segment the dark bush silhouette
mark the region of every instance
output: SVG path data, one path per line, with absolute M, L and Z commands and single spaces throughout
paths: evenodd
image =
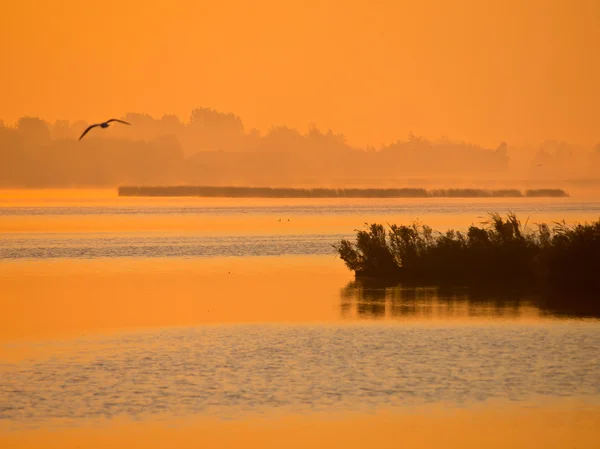
M 335 246 L 341 258 L 358 278 L 366 277 L 418 284 L 450 285 L 500 285 L 512 287 L 532 287 L 554 290 L 579 290 L 584 293 L 600 292 L 598 277 L 600 270 L 600 218 L 597 222 L 569 226 L 564 223 L 557 223 L 551 228 L 545 224 L 539 224 L 536 229 L 530 229 L 511 212 L 504 218 L 493 212 L 488 221 L 480 227 L 472 225 L 466 232 L 450 230 L 445 233 L 435 232 L 429 227 L 416 222 L 411 225 L 390 225 L 387 231 L 381 224 L 369 224 L 367 229 L 357 231 L 356 243 L 344 240 Z

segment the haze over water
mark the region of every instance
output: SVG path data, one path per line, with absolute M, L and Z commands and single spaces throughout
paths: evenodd
M 54 449 L 183 448 L 515 448 L 598 449 L 600 438 L 600 312 L 596 299 L 579 301 L 568 290 L 594 290 L 600 224 L 521 237 L 519 225 L 497 221 L 495 231 L 473 230 L 468 242 L 447 239 L 414 264 L 370 257 L 369 264 L 352 264 L 353 248 L 341 255 L 360 273 L 411 273 L 409 280 L 453 272 L 449 280 L 500 281 L 499 289 L 442 288 L 356 280 L 331 245 L 354 237 L 364 223 L 410 224 L 416 219 L 442 232 L 481 224 L 491 212 L 515 212 L 523 224 L 597 221 L 600 217 L 600 137 L 598 133 L 600 4 L 597 0 L 412 1 L 304 0 L 142 0 L 86 2 L 79 0 L 5 0 L 0 19 L 0 448 Z M 125 192 L 214 192 L 230 185 L 245 193 L 278 189 L 423 189 L 438 195 L 521 195 L 512 199 L 230 199 L 117 197 L 116 188 Z M 567 287 L 561 297 L 507 289 L 511 277 Z
M 592 315 L 548 308 L 533 295 L 376 286 L 357 283 L 330 246 L 343 237 L 352 237 L 360 222 L 408 223 L 417 218 L 441 231 L 485 220 L 487 212 L 512 210 L 531 223 L 564 219 L 568 222 L 597 220 L 600 203 L 575 199 L 459 200 L 271 200 L 119 198 L 111 191 L 3 191 L 0 201 L 0 284 L 2 288 L 0 324 L 0 442 L 7 447 L 78 447 L 163 447 L 176 440 L 179 447 L 282 447 L 363 447 L 368 443 L 380 447 L 474 447 L 528 447 L 593 447 L 598 438 L 600 322 Z

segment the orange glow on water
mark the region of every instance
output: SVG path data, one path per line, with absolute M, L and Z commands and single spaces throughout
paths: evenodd
M 177 447 L 184 448 L 200 447 L 225 448 L 304 448 L 308 447 L 323 448 L 341 447 L 349 449 L 366 447 L 395 448 L 401 445 L 417 449 L 433 448 L 466 449 L 486 448 L 495 449 L 513 448 L 520 449 L 562 449 L 566 447 L 593 449 L 597 446 L 599 414 L 597 407 L 569 408 L 560 403 L 544 409 L 530 409 L 513 406 L 485 409 L 446 411 L 434 408 L 406 413 L 381 413 L 373 415 L 331 414 L 304 416 L 272 416 L 229 421 L 206 418 L 191 418 L 170 420 L 148 421 L 139 423 L 117 420 L 108 427 L 102 424 L 80 428 L 50 430 L 44 429 L 0 433 L 0 442 L 3 446 L 18 449 L 40 448 L 73 449 L 80 447 L 102 449 L 110 446 L 116 449 Z

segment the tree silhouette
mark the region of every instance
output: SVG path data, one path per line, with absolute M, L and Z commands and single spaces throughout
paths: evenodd
M 176 183 L 271 185 L 316 185 L 397 187 L 408 178 L 412 187 L 424 187 L 414 182 L 451 177 L 461 179 L 476 176 L 502 176 L 517 164 L 539 177 L 551 173 L 555 176 L 600 176 L 600 143 L 590 151 L 561 142 L 544 142 L 537 151 L 511 148 L 511 156 L 517 156 L 517 163 L 509 158 L 509 146 L 504 142 L 492 149 L 446 138 L 431 140 L 410 134 L 407 140 L 401 140 L 379 147 L 356 148 L 348 144 L 344 135 L 331 130 L 323 131 L 312 124 L 306 134 L 286 126 L 274 126 L 263 136 L 257 128 L 245 132 L 241 118 L 233 113 L 223 113 L 211 108 L 198 107 L 192 111 L 186 124 L 175 115 L 167 114 L 157 119 L 148 114 L 129 112 L 123 117 L 132 123 L 132 127 L 112 127 L 107 131 L 100 131 L 81 141 L 76 140 L 89 123 L 82 121 L 57 120 L 51 125 L 37 117 L 21 117 L 13 127 L 0 122 L 0 186 L 104 186 L 125 183 L 155 184 Z M 543 170 L 536 167 L 543 163 Z
M 26 145 L 42 145 L 50 143 L 50 133 L 48 124 L 43 120 L 37 117 L 24 116 L 18 119 L 17 124 L 17 129 Z

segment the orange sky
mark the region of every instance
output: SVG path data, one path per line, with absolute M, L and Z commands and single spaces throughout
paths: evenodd
M 22 114 L 36 115 L 51 121 L 58 119 L 99 120 L 133 111 L 153 114 L 175 113 L 186 119 L 194 106 L 206 106 L 241 115 L 247 128 L 257 127 L 266 132 L 270 125 L 284 124 L 306 130 L 310 122 L 347 134 L 350 143 L 378 145 L 413 133 L 433 138 L 444 136 L 494 146 L 503 139 L 513 143 L 537 143 L 550 137 L 590 145 L 600 140 L 598 109 L 600 102 L 600 4 L 597 0 L 457 1 L 346 0 L 342 1 L 222 0 L 210 2 L 199 0 L 144 0 L 84 2 L 77 0 L 36 1 L 24 0 L 3 3 L 0 25 L 1 60 L 0 81 L 0 118 L 11 124 Z

